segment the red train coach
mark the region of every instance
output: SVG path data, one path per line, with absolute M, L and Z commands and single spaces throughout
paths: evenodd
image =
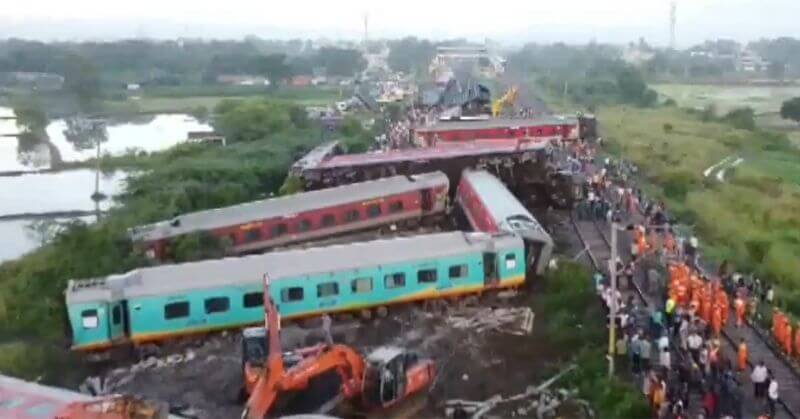
M 449 186 L 448 177 L 440 171 L 409 176 L 394 176 L 381 179 L 246 203 L 234 206 L 184 214 L 171 219 L 131 229 L 130 233 L 132 240 L 143 246 L 148 256 L 158 260 L 168 260 L 170 256 L 170 242 L 177 237 L 198 232 L 207 232 L 218 238 L 228 241 L 230 253 L 237 254 L 257 251 L 274 247 L 316 240 L 394 224 L 417 224 L 425 218 L 440 215 L 446 211 Z
M 513 119 L 499 118 L 484 120 L 456 121 L 440 121 L 431 126 L 415 128 L 415 134 L 419 143 L 430 147 L 445 142 L 461 142 L 479 140 L 506 140 L 527 139 L 549 141 L 569 141 L 578 139 L 580 134 L 579 119 L 573 117 L 545 116 L 540 118 L 522 119 Z

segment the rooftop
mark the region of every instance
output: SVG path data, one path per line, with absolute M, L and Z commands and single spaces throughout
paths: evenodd
M 416 132 L 438 132 L 454 130 L 505 128 L 536 127 L 554 125 L 570 124 L 572 125 L 577 124 L 577 118 L 573 117 L 555 116 L 543 116 L 543 117 L 523 119 L 499 118 L 495 118 L 484 120 L 454 121 L 439 121 L 432 126 L 416 128 Z

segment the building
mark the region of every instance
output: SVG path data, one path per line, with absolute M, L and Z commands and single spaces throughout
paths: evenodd
M 440 81 L 447 76 L 452 77 L 452 72 L 480 75 L 487 77 L 495 77 L 505 72 L 505 59 L 490 53 L 488 47 L 484 45 L 460 45 L 458 46 L 437 46 L 437 53 L 434 57 L 429 67 L 429 71 L 436 81 Z
M 769 65 L 769 61 L 765 60 L 758 54 L 751 50 L 745 49 L 739 55 L 737 63 L 737 71 L 744 72 L 759 72 L 766 71 Z
M 270 82 L 268 79 L 262 76 L 254 75 L 245 75 L 224 74 L 217 76 L 216 81 L 221 84 L 244 86 L 269 86 Z
M 310 75 L 295 75 L 290 80 L 290 85 L 296 87 L 306 87 L 312 85 L 313 77 Z

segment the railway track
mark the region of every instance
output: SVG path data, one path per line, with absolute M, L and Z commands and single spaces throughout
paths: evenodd
M 736 359 L 736 349 L 740 338 L 744 339 L 748 347 L 750 369 L 756 361 L 763 360 L 773 373 L 779 384 L 781 410 L 777 412 L 776 418 L 785 418 L 800 419 L 800 374 L 788 361 L 763 339 L 761 335 L 750 325 L 739 328 L 734 327 L 735 319 L 730 311 L 728 324 L 723 331 L 723 351 L 729 359 Z M 607 224 L 594 221 L 579 221 L 572 216 L 572 223 L 575 231 L 584 247 L 588 257 L 595 269 L 608 275 L 608 262 L 611 257 L 611 246 Z M 752 396 L 752 388 L 749 382 L 749 370 L 738 378 L 745 384 L 744 392 L 746 397 L 744 403 L 745 417 L 758 414 L 761 408 Z M 623 294 L 625 299 L 632 294 L 647 307 L 656 307 L 656 302 L 650 296 L 643 292 L 635 277 L 633 282 Z M 623 260 L 627 262 L 629 253 L 621 250 L 627 249 L 628 239 L 618 241 L 618 253 Z M 693 394 L 692 404 L 695 408 L 698 404 L 693 401 L 697 398 Z M 679 357 L 685 356 L 681 351 L 677 351 Z

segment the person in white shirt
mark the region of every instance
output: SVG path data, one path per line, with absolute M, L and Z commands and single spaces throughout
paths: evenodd
M 702 346 L 703 340 L 701 336 L 696 331 L 692 331 L 687 338 L 687 344 L 690 352 L 693 358 L 694 362 L 699 363 L 700 350 Z
M 770 375 L 767 393 L 769 410 L 771 418 L 774 418 L 776 413 L 776 406 L 779 396 L 779 386 L 777 381 L 770 372 Z
M 661 351 L 659 359 L 659 365 L 663 368 L 668 371 L 671 370 L 671 355 L 668 349 L 669 348 L 665 348 Z
M 659 351 L 662 351 L 669 348 L 669 339 L 665 333 L 658 339 L 657 346 Z
M 763 399 L 765 396 L 766 385 L 768 376 L 768 371 L 763 361 L 760 361 L 753 369 L 752 373 L 750 378 L 753 383 L 754 387 L 754 397 L 758 400 Z

